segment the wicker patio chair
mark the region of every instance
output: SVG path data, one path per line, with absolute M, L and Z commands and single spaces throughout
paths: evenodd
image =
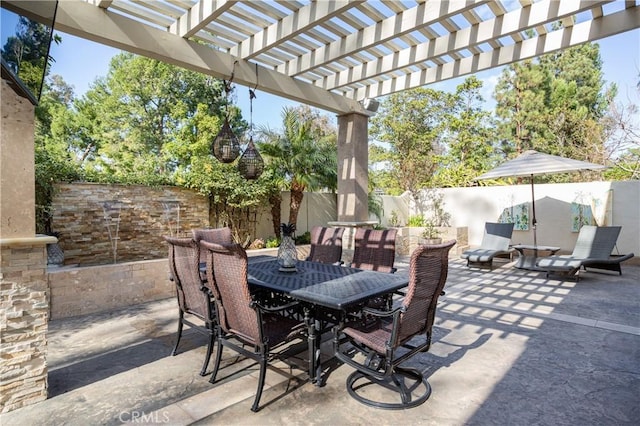
M 336 357 L 341 361 L 357 369 L 347 377 L 347 389 L 350 395 L 364 404 L 385 409 L 400 409 L 414 407 L 426 401 L 431 393 L 431 387 L 420 370 L 399 366 L 404 362 L 418 353 L 428 351 L 431 343 L 432 333 L 438 298 L 444 288 L 448 271 L 448 252 L 457 241 L 451 240 L 440 245 L 420 245 L 412 254 L 410 262 L 409 281 L 407 293 L 400 306 L 392 310 L 382 311 L 365 308 L 366 314 L 376 318 L 376 321 L 361 322 L 355 321 L 335 327 L 333 341 Z M 364 393 L 357 391 L 371 384 L 378 384 L 390 390 L 395 400 L 374 401 Z M 354 356 L 354 349 L 363 354 L 364 358 Z
M 220 228 L 196 228 L 192 230 L 193 239 L 199 244 L 200 241 L 205 241 L 220 244 L 230 244 L 234 242 L 232 236 L 230 227 L 222 227 Z M 206 251 L 200 251 L 200 262 L 204 264 L 206 261 Z
M 281 353 L 275 353 L 273 350 L 301 336 L 307 328 L 304 323 L 280 315 L 277 313 L 295 306 L 298 302 L 293 302 L 283 306 L 266 308 L 251 296 L 247 279 L 247 258 L 245 250 L 238 244 L 222 245 L 200 241 L 201 248 L 207 252 L 207 265 L 208 285 L 213 291 L 219 317 L 217 334 L 218 344 L 213 372 L 209 382 L 214 383 L 220 366 L 223 347 L 227 347 L 258 362 L 260 366 L 260 370 L 256 394 L 251 410 L 258 411 L 268 363 L 275 358 L 281 359 L 286 356 Z M 279 373 L 290 377 L 282 371 L 276 369 Z M 248 345 L 252 350 L 243 347 Z
M 361 228 L 357 228 L 354 237 L 354 252 L 351 267 L 376 271 L 393 273 L 397 270 L 394 266 L 395 256 L 395 250 L 397 229 L 380 230 L 376 230 Z
M 179 309 L 179 317 L 177 339 L 171 355 L 175 356 L 181 339 L 184 323 L 196 331 L 205 334 L 209 338 L 205 359 L 199 375 L 205 375 L 211 357 L 215 339 L 216 325 L 216 314 L 211 293 L 201 280 L 199 269 L 199 247 L 192 238 L 176 238 L 164 236 L 165 241 L 169 244 L 169 255 L 168 255 L 171 278 L 175 284 Z M 197 324 L 191 321 L 190 317 L 195 317 L 204 324 Z
M 306 260 L 324 263 L 339 264 L 341 263 L 342 251 L 342 237 L 344 232 L 344 228 L 332 228 L 317 226 L 312 228 L 310 235 L 311 239 L 310 253 Z
M 512 250 L 510 246 L 514 223 L 498 223 L 486 222 L 485 229 L 480 247 L 478 248 L 464 251 L 461 255 L 462 258 L 467 260 L 467 266 L 474 264 L 482 266 L 487 266 L 492 270 L 493 260 L 496 256 L 510 254 Z
M 571 255 L 561 255 L 545 257 L 538 260 L 536 266 L 546 272 L 547 278 L 550 274 L 563 275 L 571 277 L 575 276 L 577 282 L 579 278 L 577 273 L 582 266 L 586 270 L 587 267 L 616 271 L 621 275 L 621 262 L 632 258 L 635 254 L 631 253 L 624 255 L 611 256 L 619 235 L 621 231 L 621 226 L 596 226 L 586 225 L 581 228 L 578 235 L 574 249 Z

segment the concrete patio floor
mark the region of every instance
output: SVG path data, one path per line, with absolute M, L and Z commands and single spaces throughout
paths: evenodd
M 425 371 L 434 390 L 429 400 L 419 407 L 400 411 L 387 411 L 363 406 L 348 395 L 344 383 L 352 368 L 330 363 L 326 386 L 317 387 L 305 381 L 304 371 L 293 370 L 299 379 L 290 381 L 271 371 L 267 372 L 267 386 L 261 401 L 262 410 L 255 414 L 250 411 L 257 381 L 257 366 L 247 359 L 237 363 L 235 353 L 225 350 L 220 383 L 212 384 L 198 374 L 204 357 L 205 337 L 187 330 L 177 357 L 170 356 L 175 336 L 177 308 L 173 298 L 107 313 L 54 321 L 49 324 L 49 400 L 0 415 L 0 425 L 111 425 L 129 423 L 184 425 L 380 424 L 475 425 L 640 425 L 640 266 L 623 263 L 623 274 L 585 272 L 579 282 L 545 278 L 544 273 L 513 269 L 512 264 L 500 260 L 493 271 L 467 268 L 463 261 L 451 259 L 446 295 L 440 298 L 431 351 L 414 357 L 409 363 Z M 407 258 L 398 259 L 399 273 L 407 273 Z

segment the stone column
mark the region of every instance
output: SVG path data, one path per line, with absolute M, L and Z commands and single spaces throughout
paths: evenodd
M 46 268 L 46 244 L 58 241 L 52 237 L 40 237 L 35 236 L 34 145 L 34 107 L 29 100 L 18 95 L 5 80 L 1 80 L 0 201 L 0 412 L 5 412 L 47 399 L 47 369 L 46 364 L 47 344 L 46 335 L 48 323 L 48 298 Z
M 352 113 L 338 116 L 338 182 L 337 221 L 328 223 L 333 226 L 341 226 L 347 228 L 343 237 L 345 249 L 353 249 L 353 232 L 356 227 L 375 225 L 378 221 L 369 221 L 368 206 L 368 117 L 362 114 Z
M 364 115 L 354 113 L 338 116 L 338 222 L 364 222 L 368 220 L 368 204 L 367 200 L 368 190 L 368 117 Z

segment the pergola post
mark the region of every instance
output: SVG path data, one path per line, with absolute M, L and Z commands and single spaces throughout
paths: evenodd
M 367 197 L 368 189 L 368 117 L 356 113 L 338 116 L 338 213 L 337 218 L 339 222 L 360 222 L 367 221 L 368 217 Z
M 352 248 L 352 232 L 355 227 L 374 225 L 377 221 L 369 221 L 368 206 L 368 117 L 362 114 L 353 113 L 338 116 L 338 183 L 337 222 L 330 222 L 330 225 L 347 227 L 347 232 L 345 236 L 346 248 Z

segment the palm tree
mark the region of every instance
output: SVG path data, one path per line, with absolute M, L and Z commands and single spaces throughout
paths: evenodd
M 331 136 L 319 126 L 314 124 L 314 118 L 303 108 L 295 108 L 285 107 L 282 112 L 283 124 L 283 129 L 281 133 L 265 128 L 260 129 L 261 141 L 259 148 L 267 160 L 267 167 L 273 170 L 276 176 L 282 176 L 284 186 L 290 190 L 290 200 L 289 223 L 296 224 L 299 211 L 305 190 L 313 191 L 325 188 L 335 190 L 337 186 L 337 156 L 335 143 L 331 143 Z M 274 223 L 274 230 L 280 225 Z

